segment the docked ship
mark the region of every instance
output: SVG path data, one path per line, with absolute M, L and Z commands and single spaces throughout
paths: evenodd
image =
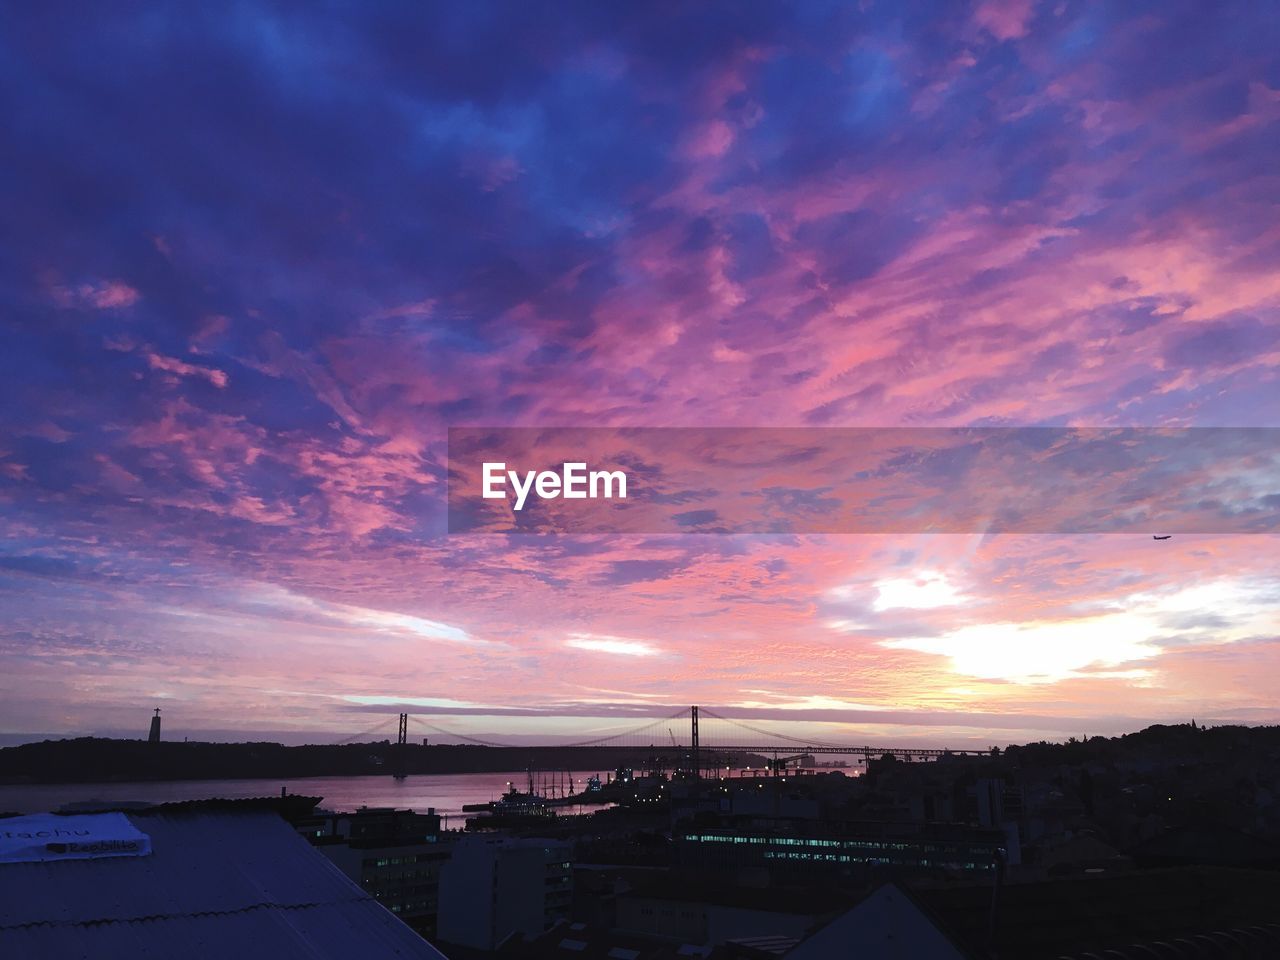
M 479 830 L 538 825 L 554 819 L 557 815 L 552 808 L 553 802 L 535 792 L 532 771 L 529 770 L 528 791 L 520 791 L 513 785 L 498 799 L 485 804 L 468 804 L 463 807 L 464 812 L 478 812 L 482 815 L 466 818 L 466 830 Z

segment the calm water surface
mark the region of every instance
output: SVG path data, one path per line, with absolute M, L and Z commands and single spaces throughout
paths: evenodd
M 0 786 L 0 812 L 30 813 L 54 810 L 68 803 L 87 801 L 141 801 L 154 803 L 212 798 L 237 798 L 278 796 L 283 786 L 292 794 L 323 797 L 319 807 L 336 811 L 350 811 L 362 806 L 410 808 L 424 813 L 429 807 L 457 822 L 453 826 L 462 827 L 462 804 L 479 803 L 498 798 L 507 788 L 508 780 L 525 790 L 528 776 L 523 772 L 413 775 L 399 781 L 389 775 L 235 780 L 197 780 L 133 783 L 106 783 Z M 575 790 L 583 790 L 588 772 L 574 773 Z M 559 813 L 591 812 L 599 807 L 561 807 Z

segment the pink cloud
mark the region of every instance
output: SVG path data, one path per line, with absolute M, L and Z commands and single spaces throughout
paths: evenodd
M 149 366 L 154 370 L 159 370 L 187 377 L 201 377 L 208 380 L 213 385 L 221 389 L 227 387 L 229 380 L 228 376 L 224 371 L 214 368 L 203 367 L 187 363 L 176 358 L 161 355 L 154 352 L 147 352 L 146 356 Z
M 683 147 L 684 154 L 692 159 L 703 159 L 720 157 L 727 152 L 734 142 L 735 136 L 733 129 L 726 121 L 717 119 L 704 124 L 687 139 Z
M 16 718 L 58 729 L 92 716 L 133 716 L 138 689 L 170 691 L 189 727 L 233 716 L 347 731 L 349 698 L 400 696 L 460 704 L 459 688 L 500 707 L 606 713 L 645 703 L 751 704 L 774 715 L 823 709 L 836 730 L 948 739 L 977 712 L 1012 739 L 1082 732 L 1074 717 L 1274 717 L 1280 629 L 1240 595 L 1253 580 L 1275 582 L 1269 538 L 860 536 L 507 538 L 440 535 L 443 428 L 456 423 L 747 426 L 1275 422 L 1280 348 L 1262 336 L 1280 306 L 1268 138 L 1280 115 L 1248 31 L 1235 30 L 1240 56 L 1207 60 L 1176 44 L 1213 43 L 1218 17 L 1111 17 L 1095 31 L 1086 12 L 1020 0 L 982 3 L 956 34 L 912 38 L 913 24 L 888 14 L 872 85 L 853 77 L 859 38 L 792 32 L 803 43 L 764 47 L 744 39 L 698 63 L 680 86 L 621 34 L 571 57 L 627 133 L 594 171 L 574 171 L 562 158 L 611 132 L 557 139 L 584 105 L 581 71 L 564 84 L 530 85 L 528 143 L 518 124 L 477 148 L 411 150 L 416 126 L 356 177 L 355 154 L 287 142 L 292 123 L 244 168 L 270 202 L 246 204 L 232 231 L 218 211 L 156 207 L 167 232 L 126 275 L 157 278 L 154 295 L 70 265 L 39 296 L 94 316 L 106 349 L 90 372 L 74 340 L 33 337 L 28 398 L 46 412 L 5 455 L 5 533 L 76 550 L 96 586 L 23 580 L 32 604 L 9 624 L 30 637 L 13 672 L 27 701 L 2 696 Z M 1090 629 L 1110 607 L 1143 609 L 1142 629 L 1178 640 L 1133 664 L 1077 663 L 1053 684 L 987 676 L 957 650 L 977 623 L 1044 625 L 1042 639 Z M 300 595 L 450 626 L 493 642 L 480 652 L 409 630 L 369 637 L 367 625 L 263 598 L 263 581 Z M 948 721 L 910 727 L 849 718 L 848 703 L 881 712 L 948 711 Z M 497 259 L 515 280 L 476 290 L 469 277 Z M 226 371 L 202 365 L 230 352 L 248 373 L 233 391 Z M 850 87 L 879 90 L 853 124 L 845 114 Z M 653 643 L 665 656 L 610 656 L 610 643 Z M 560 90 L 574 93 L 550 126 L 540 107 Z M 113 258 L 126 246 L 83 228 Z M 76 336 L 81 314 L 48 316 Z M 1086 484 L 1063 501 L 1085 504 Z
M 1021 38 L 1028 33 L 1030 20 L 1033 12 L 1034 0 L 983 0 L 974 12 L 974 21 L 982 28 L 987 30 L 999 41 Z
M 118 280 L 100 280 L 83 283 L 75 286 L 59 286 L 52 289 L 55 302 L 64 307 L 85 306 L 101 310 L 122 309 L 133 305 L 140 300 L 140 293 L 125 282 Z

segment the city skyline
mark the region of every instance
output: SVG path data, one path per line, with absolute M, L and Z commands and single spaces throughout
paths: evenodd
M 1 282 L 6 348 L 0 352 L 0 734 L 143 733 L 151 709 L 162 707 L 167 733 L 350 734 L 406 709 L 467 735 L 564 739 L 698 704 L 817 739 L 968 747 L 1126 732 L 1155 722 L 1280 723 L 1280 555 L 1275 534 L 1009 534 L 504 536 L 448 533 L 446 429 L 456 426 L 771 427 L 1251 427 L 1280 425 L 1279 20 L 1220 7 L 990 0 L 969 5 L 707 5 L 692 11 L 506 5 L 347 11 L 22 9 L 0 40 L 11 141 Z M 1257 495 L 1277 496 L 1275 461 L 1258 470 Z

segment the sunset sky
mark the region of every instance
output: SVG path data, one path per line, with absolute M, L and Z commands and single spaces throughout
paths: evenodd
M 1265 2 L 804 3 L 573 3 L 100 5 L 28 4 L 8 10 L 0 37 L 4 256 L 0 260 L 0 735 L 144 734 L 152 707 L 163 708 L 167 736 L 341 738 L 406 709 L 469 736 L 550 740 L 621 730 L 693 703 L 794 735 L 866 743 L 979 746 L 1122 732 L 1160 721 L 1280 723 L 1280 541 L 1275 534 L 1104 535 L 878 534 L 504 536 L 447 532 L 446 430 L 458 426 L 674 427 L 1280 426 L 1280 12 Z M 1280 464 L 1252 480 L 1259 496 L 1280 495 Z

